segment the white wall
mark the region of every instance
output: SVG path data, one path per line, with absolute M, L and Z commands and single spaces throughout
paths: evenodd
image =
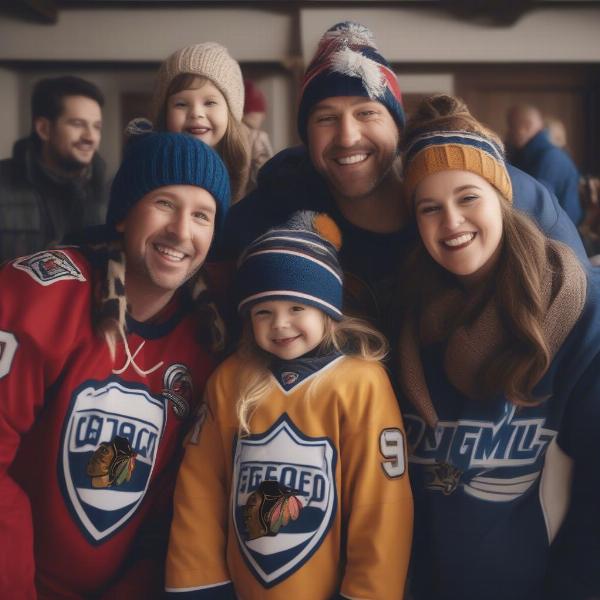
M 293 142 L 296 104 L 294 82 L 310 59 L 323 32 L 336 22 L 352 18 L 370 27 L 384 56 L 394 63 L 440 63 L 439 73 L 400 75 L 401 89 L 406 92 L 454 91 L 452 76 L 444 72 L 443 64 L 453 62 L 600 62 L 600 8 L 557 9 L 537 9 L 526 14 L 512 27 L 501 27 L 462 22 L 441 9 L 392 8 L 302 8 L 296 11 L 280 4 L 277 10 L 242 8 L 132 8 L 60 9 L 58 23 L 54 25 L 37 24 L 0 15 L 0 63 L 11 65 L 0 69 L 0 156 L 8 155 L 15 139 L 29 131 L 29 95 L 33 84 L 39 77 L 63 74 L 52 61 L 75 62 L 80 66 L 73 72 L 98 84 L 106 95 L 104 136 L 101 151 L 113 173 L 120 158 L 121 131 L 119 97 L 125 91 L 151 90 L 156 65 L 176 48 L 201 41 L 215 40 L 225 45 L 241 65 L 281 65 L 261 76 L 258 83 L 267 96 L 269 111 L 265 126 L 277 151 Z M 98 62 L 113 64 L 126 63 L 127 69 L 112 70 L 96 67 Z M 33 62 L 47 64 L 34 71 L 21 68 Z
M 235 58 L 245 61 L 276 61 L 291 54 L 293 16 L 277 11 L 233 8 L 143 8 L 115 9 L 108 7 L 95 9 L 60 9 L 58 23 L 54 25 L 32 23 L 7 16 L 0 17 L 0 60 L 40 60 L 141 61 L 160 61 L 177 48 L 204 41 L 217 41 L 226 46 Z
M 566 9 L 557 8 L 541 8 L 528 12 L 511 27 L 502 27 L 461 21 L 442 9 L 391 8 L 313 9 L 301 11 L 301 44 L 304 60 L 309 60 L 323 32 L 337 22 L 345 20 L 354 20 L 366 25 L 371 29 L 384 56 L 391 62 L 590 62 L 600 62 L 600 7 Z

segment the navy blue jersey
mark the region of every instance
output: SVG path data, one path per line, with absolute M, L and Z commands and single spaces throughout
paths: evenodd
M 597 522 L 600 499 L 600 477 L 598 467 L 600 420 L 600 314 L 597 275 L 590 276 L 586 308 L 533 393 L 538 397 L 548 399 L 536 406 L 518 407 L 500 396 L 483 401 L 470 400 L 450 384 L 444 372 L 442 347 L 433 344 L 421 353 L 425 376 L 439 420 L 436 430 L 429 428 L 411 404 L 403 406 L 409 450 L 410 471 L 415 501 L 415 525 L 412 584 L 415 600 L 443 599 L 530 600 L 553 598 L 586 599 L 600 594 L 600 536 Z

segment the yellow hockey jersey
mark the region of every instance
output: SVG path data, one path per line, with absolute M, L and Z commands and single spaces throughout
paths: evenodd
M 208 382 L 205 421 L 189 439 L 177 483 L 166 574 L 167 593 L 177 598 L 260 600 L 267 599 L 328 600 L 339 596 L 350 599 L 397 600 L 402 599 L 411 546 L 413 506 L 407 471 L 405 433 L 396 398 L 384 368 L 379 364 L 338 355 L 324 361 L 310 374 L 288 361 L 274 373 L 270 394 L 261 401 L 250 420 L 251 434 L 238 436 L 236 403 L 241 360 L 236 354 L 222 364 Z

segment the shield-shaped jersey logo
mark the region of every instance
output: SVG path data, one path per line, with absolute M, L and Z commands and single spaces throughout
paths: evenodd
M 319 547 L 331 527 L 337 508 L 337 494 L 335 482 L 335 472 L 337 457 L 336 449 L 328 438 L 314 438 L 304 435 L 285 413 L 270 429 L 261 434 L 238 438 L 235 445 L 232 494 L 231 498 L 234 524 L 241 551 L 250 569 L 263 586 L 270 587 L 287 578 L 305 563 Z M 264 485 L 266 481 L 275 481 L 277 485 Z
M 93 543 L 99 544 L 123 526 L 132 516 L 145 495 L 155 462 L 160 440 L 166 424 L 165 400 L 151 395 L 146 388 L 112 378 L 103 382 L 87 381 L 74 392 L 64 428 L 59 459 L 59 471 L 63 493 L 71 511 L 86 537 Z M 135 455 L 135 466 L 130 479 L 119 485 L 99 488 L 94 486 L 88 471 L 89 460 L 101 444 L 113 441 L 117 435 L 128 440 Z

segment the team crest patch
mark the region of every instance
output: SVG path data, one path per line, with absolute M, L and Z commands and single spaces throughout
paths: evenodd
M 59 458 L 59 475 L 64 497 L 76 521 L 87 538 L 94 544 L 101 543 L 127 523 L 136 511 L 146 492 L 156 459 L 159 443 L 166 424 L 165 399 L 153 397 L 143 386 L 136 387 L 114 378 L 104 381 L 87 381 L 74 392 L 64 425 Z
M 442 491 L 444 495 L 449 495 L 455 491 L 460 481 L 461 471 L 452 465 L 446 462 L 439 462 L 432 465 L 428 465 L 424 468 L 427 475 L 427 480 L 425 485 L 428 489 Z
M 93 488 L 104 488 L 122 484 L 130 480 L 135 466 L 135 460 L 136 454 L 132 449 L 128 439 L 116 435 L 111 442 L 102 442 L 90 459 L 87 466 L 87 473 L 91 478 Z
M 283 371 L 281 375 L 282 384 L 286 387 L 293 385 L 297 381 L 299 377 L 299 373 L 290 371 Z
M 261 434 L 238 438 L 235 445 L 233 485 L 231 503 L 236 534 L 241 551 L 250 569 L 261 584 L 268 588 L 287 578 L 304 564 L 320 546 L 331 526 L 337 507 L 337 494 L 335 484 L 336 451 L 329 438 L 311 438 L 300 432 L 285 413 L 269 430 Z
M 171 402 L 175 414 L 178 418 L 185 419 L 190 415 L 190 408 L 193 396 L 193 384 L 191 374 L 189 370 L 185 365 L 177 363 L 170 366 L 166 371 L 163 380 L 163 388 L 162 393 L 164 397 Z
M 453 494 L 460 490 L 465 494 L 482 501 L 491 502 L 510 502 L 524 495 L 539 480 L 548 446 L 555 439 L 557 432 L 547 425 L 544 406 L 534 407 L 525 411 L 518 411 L 516 406 L 506 401 L 501 415 L 494 420 L 474 419 L 440 420 L 434 430 L 428 428 L 422 418 L 416 415 L 404 414 L 406 431 L 409 442 L 413 481 L 422 478 L 424 488 L 445 495 Z
M 15 261 L 12 264 L 14 268 L 25 271 L 29 275 L 38 283 L 44 286 L 50 285 L 58 281 L 65 280 L 73 280 L 86 281 L 85 277 L 69 256 L 65 252 L 58 250 L 40 252 Z
M 268 480 L 260 483 L 258 490 L 250 495 L 243 511 L 244 522 L 248 539 L 250 540 L 269 535 L 275 537 L 281 528 L 287 526 L 290 520 L 297 520 L 301 512 L 303 506 L 297 495 L 297 491 L 287 488 L 276 481 Z

